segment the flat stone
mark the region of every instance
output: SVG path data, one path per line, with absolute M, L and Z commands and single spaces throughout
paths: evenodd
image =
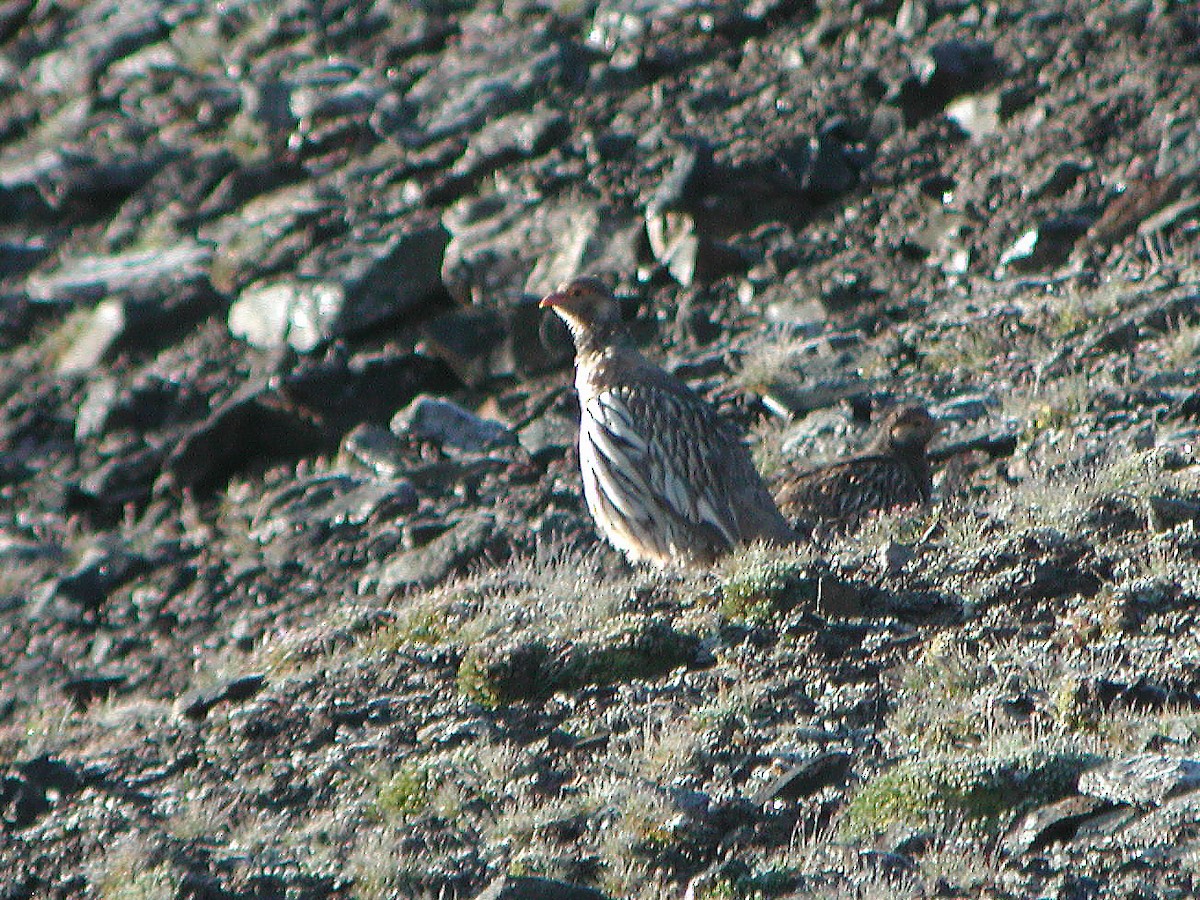
M 1092 797 L 1072 796 L 1031 811 L 1010 829 L 1004 839 L 1004 847 L 1010 854 L 1019 855 L 1037 851 L 1054 841 L 1070 839 L 1084 821 L 1107 809 L 1108 805 L 1101 800 Z
M 569 133 L 569 121 L 563 113 L 540 104 L 532 110 L 516 112 L 489 122 L 469 138 L 466 150 L 455 166 L 455 172 L 466 175 L 474 175 L 515 158 L 531 157 L 545 152 Z
M 416 108 L 415 129 L 402 132 L 399 137 L 407 143 L 417 146 L 449 136 L 473 131 L 481 125 L 522 107 L 546 92 L 552 82 L 561 76 L 565 63 L 564 47 L 546 28 L 521 24 L 485 12 L 464 17 L 458 42 L 439 54 L 435 64 L 406 92 L 405 101 Z
M 244 182 L 256 173 L 237 170 L 205 200 L 200 212 L 212 217 L 218 210 L 230 213 L 202 226 L 199 231 L 201 238 L 216 245 L 210 278 L 217 289 L 231 295 L 267 273 L 282 266 L 293 268 L 300 257 L 309 249 L 311 238 L 306 232 L 334 210 L 331 201 L 317 195 L 312 183 L 290 184 L 249 197 L 241 196 L 253 188 Z M 269 173 L 259 173 L 255 190 L 265 191 Z M 325 280 L 319 272 L 312 280 Z
M 151 250 L 130 251 L 106 256 L 82 256 L 67 259 L 51 273 L 30 275 L 26 283 L 30 297 L 37 300 L 70 300 L 76 302 L 93 301 L 112 293 L 144 287 L 152 283 L 175 289 L 181 284 L 205 277 L 213 252 L 210 247 L 185 239 L 169 245 Z
M 1078 789 L 1081 794 L 1117 803 L 1160 806 L 1170 797 L 1200 789 L 1200 761 L 1149 754 L 1144 754 L 1123 759 L 1111 761 L 1085 772 L 1080 776 Z
M 213 687 L 196 690 L 183 695 L 177 702 L 176 709 L 184 717 L 194 720 L 202 720 L 218 704 L 224 702 L 239 702 L 250 699 L 262 689 L 267 680 L 265 675 L 256 673 L 240 676 L 223 682 Z
M 429 587 L 441 581 L 473 560 L 478 559 L 495 533 L 495 519 L 488 514 L 479 514 L 460 521 L 440 536 L 424 546 L 401 553 L 386 562 L 379 573 L 379 584 L 382 589 L 389 590 L 410 586 Z
M 266 349 L 274 349 L 288 345 L 302 353 L 312 350 L 334 333 L 347 299 L 341 284 L 318 281 L 302 281 L 294 279 L 283 279 L 278 281 L 256 284 L 243 291 L 230 309 L 228 323 L 231 334 L 255 346 Z
M 441 273 L 449 236 L 442 224 L 421 219 L 409 223 L 404 230 L 374 243 L 358 241 L 338 242 L 331 252 L 320 251 L 306 259 L 299 268 L 299 274 L 341 284 L 345 298 L 338 315 L 326 323 L 326 337 L 354 335 L 445 297 Z
M 404 465 L 403 445 L 397 437 L 388 429 L 372 423 L 363 423 L 352 430 L 344 438 L 342 444 L 342 452 L 345 458 L 365 467 L 377 475 L 387 478 L 396 478 L 402 473 Z
M 61 375 L 79 375 L 93 372 L 110 352 L 124 331 L 126 324 L 126 308 L 124 302 L 114 297 L 101 302 L 81 320 L 75 320 L 68 323 L 65 329 L 74 331 L 67 346 L 58 358 L 56 368 Z
M 450 400 L 420 394 L 405 408 L 397 413 L 390 423 L 391 430 L 398 435 L 409 434 L 421 440 L 432 441 L 443 447 L 468 452 L 478 452 L 497 447 L 515 445 L 516 438 L 512 431 L 500 422 L 479 417 Z
M 442 276 L 447 292 L 463 305 L 509 303 L 527 294 L 538 298 L 578 274 L 626 274 L 637 270 L 637 248 L 642 226 L 638 218 L 628 211 L 585 199 L 568 196 L 537 200 L 513 191 L 503 194 L 467 198 L 449 207 L 441 219 L 452 237 L 446 250 Z
M 534 419 L 518 432 L 518 438 L 521 445 L 530 456 L 536 461 L 544 457 L 550 457 L 559 455 L 575 443 L 578 429 L 578 424 L 574 416 L 567 416 L 552 408 Z
M 606 895 L 592 888 L 540 877 L 504 875 L 493 882 L 481 893 L 476 896 L 475 900 L 609 900 Z
M 790 767 L 784 772 L 756 792 L 750 800 L 754 805 L 759 806 L 778 799 L 793 800 L 813 794 L 822 787 L 836 782 L 842 778 L 849 766 L 850 754 L 839 751 L 820 752 Z

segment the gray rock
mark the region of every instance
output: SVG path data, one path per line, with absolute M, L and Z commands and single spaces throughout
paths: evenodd
M 499 422 L 479 417 L 450 400 L 420 394 L 404 409 L 397 413 L 390 423 L 391 430 L 398 435 L 408 434 L 420 440 L 433 441 L 442 447 L 469 452 L 481 452 L 488 449 L 516 444 L 516 437 L 508 427 Z
M 891 573 L 898 572 L 917 555 L 913 546 L 893 541 L 887 541 L 878 548 L 877 557 L 880 567 L 884 572 Z
M 86 501 L 85 505 L 95 512 L 112 517 L 120 516 L 128 503 L 141 504 L 149 498 L 167 450 L 158 446 L 146 447 L 136 440 L 126 451 L 114 456 L 86 475 L 77 485 L 79 499 Z
M 496 523 L 491 515 L 480 513 L 461 520 L 440 536 L 424 546 L 398 554 L 382 566 L 377 577 L 380 589 L 389 590 L 410 586 L 428 587 L 438 583 L 474 560 L 478 559 L 495 533 Z
M 578 426 L 574 416 L 568 416 L 558 409 L 551 409 L 534 419 L 518 432 L 518 438 L 521 445 L 535 461 L 544 456 L 557 456 L 575 443 Z
M 298 352 L 304 353 L 313 349 L 335 332 L 346 302 L 345 291 L 339 283 L 282 279 L 276 281 L 255 284 L 243 291 L 229 311 L 228 324 L 231 333 L 255 346 L 266 349 L 275 349 L 289 345 Z
M 108 354 L 126 327 L 125 302 L 115 298 L 111 298 L 100 303 L 82 319 L 68 322 L 67 330 L 75 332 L 69 336 L 69 342 L 58 358 L 56 368 L 59 373 L 65 375 L 82 375 L 93 371 Z
M 76 302 L 89 302 L 117 292 L 143 288 L 154 283 L 176 291 L 180 285 L 205 278 L 213 253 L 211 247 L 186 239 L 174 245 L 150 250 L 129 251 L 107 256 L 86 256 L 67 258 L 51 273 L 30 275 L 26 284 L 30 297 L 37 300 L 70 300 Z
M 565 60 L 563 48 L 544 27 L 532 27 L 483 13 L 464 18 L 459 42 L 439 55 L 436 62 L 406 93 L 405 101 L 416 108 L 415 130 L 402 134 L 403 141 L 417 146 L 442 138 L 474 130 L 484 122 L 500 117 L 545 94 L 550 84 L 562 76 Z
M 1010 854 L 1019 855 L 1039 850 L 1055 840 L 1065 840 L 1072 836 L 1084 821 L 1107 809 L 1107 803 L 1091 797 L 1073 796 L 1032 810 L 1012 827 L 1004 838 L 1004 847 Z
M 356 427 L 344 437 L 342 444 L 342 453 L 346 459 L 358 463 L 376 474 L 386 478 L 396 478 L 402 473 L 404 464 L 403 453 L 403 446 L 397 437 L 389 429 L 370 423 L 365 423 Z
M 227 180 L 225 189 L 208 198 L 206 205 L 231 209 L 230 214 L 200 228 L 199 237 L 216 245 L 211 275 L 213 286 L 228 294 L 234 294 L 242 287 L 261 278 L 263 274 L 283 266 L 292 267 L 312 243 L 307 229 L 333 210 L 330 200 L 318 198 L 312 182 L 286 186 L 249 198 L 236 196 L 235 179 Z
M 442 273 L 447 291 L 462 304 L 509 301 L 525 293 L 541 296 L 578 274 L 630 273 L 637 268 L 637 247 L 641 226 L 632 212 L 569 197 L 537 201 L 515 194 L 469 198 L 449 207 L 442 219 L 451 236 Z
M 353 335 L 443 297 L 441 273 L 449 236 L 441 224 L 414 217 L 407 220 L 403 230 L 376 242 L 354 241 L 339 243 L 330 251 L 322 250 L 305 260 L 299 270 L 302 275 L 317 276 L 340 284 L 346 295 L 342 310 L 330 327 L 329 335 Z
M 850 764 L 851 758 L 849 754 L 841 751 L 828 751 L 815 754 L 811 757 L 791 766 L 784 772 L 757 791 L 751 799 L 752 803 L 758 806 L 780 799 L 793 800 L 813 794 L 822 787 L 837 782 L 843 778 Z
M 481 892 L 474 900 L 609 900 L 606 895 L 592 888 L 539 877 L 503 875 Z
M 1118 803 L 1160 806 L 1170 797 L 1200 789 L 1200 761 L 1149 754 L 1144 754 L 1120 760 L 1113 760 L 1083 773 L 1079 779 L 1078 789 L 1081 794 Z
M 971 422 L 988 417 L 991 411 L 1000 409 L 1000 402 L 993 394 L 977 393 L 957 396 L 930 407 L 930 412 L 936 419 L 954 422 Z
M 421 328 L 427 350 L 443 360 L 463 383 L 473 387 L 481 386 L 491 379 L 516 376 L 529 377 L 564 366 L 571 360 L 573 351 L 569 339 L 557 344 L 543 339 L 542 326 L 547 320 L 546 311 L 539 309 L 536 303 L 521 303 L 507 307 L 483 307 L 455 310 L 430 319 Z
M 1080 216 L 1067 215 L 1054 218 L 1026 232 L 1001 254 L 997 269 L 997 276 L 1001 277 L 1009 272 L 1024 273 L 1034 272 L 1057 267 L 1066 261 L 1075 242 L 1088 231 L 1090 220 Z
M 236 677 L 225 681 L 213 687 L 192 691 L 179 698 L 176 708 L 181 715 L 189 719 L 202 720 L 220 702 L 240 702 L 252 698 L 266 683 L 266 675 L 255 673 Z
M 291 537 L 300 532 L 317 532 L 322 538 L 329 530 L 344 526 L 361 526 L 375 515 L 402 515 L 415 509 L 418 501 L 414 486 L 406 479 L 384 480 L 370 479 L 366 480 L 341 472 L 331 472 L 297 479 L 265 497 L 260 503 L 252 536 L 261 543 L 269 543 L 281 536 Z
M 532 110 L 516 112 L 489 122 L 470 137 L 466 150 L 456 165 L 454 172 L 464 175 L 476 175 L 511 159 L 531 157 L 545 152 L 568 133 L 569 122 L 564 114 L 540 104 Z
M 657 188 L 646 207 L 646 231 L 651 250 L 655 256 L 681 285 L 689 286 L 694 280 L 700 247 L 700 239 L 692 210 L 699 202 L 703 184 L 711 164 L 711 153 L 707 148 L 699 146 L 679 147 L 672 167 Z

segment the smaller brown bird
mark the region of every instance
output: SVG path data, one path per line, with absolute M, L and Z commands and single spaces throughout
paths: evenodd
M 553 310 L 569 327 L 576 349 L 576 384 L 581 409 L 579 455 L 586 503 L 600 533 L 630 559 L 662 566 L 709 562 L 732 547 L 759 539 L 778 542 L 794 541 L 794 536 L 769 494 L 739 436 L 711 407 L 682 382 L 641 356 L 622 324 L 617 303 L 605 284 L 594 278 L 581 276 L 545 297 L 540 304 Z
M 778 478 L 776 498 L 782 511 L 798 523 L 802 530 L 840 532 L 854 530 L 872 513 L 928 503 L 932 492 L 932 480 L 927 448 L 937 429 L 937 424 L 923 405 L 905 405 L 895 409 L 885 418 L 874 446 L 865 454 L 810 470 L 789 472 Z

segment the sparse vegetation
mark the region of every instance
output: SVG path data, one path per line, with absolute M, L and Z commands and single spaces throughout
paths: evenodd
M 1090 760 L 1079 754 L 1056 754 L 1037 751 L 990 757 L 978 754 L 930 755 L 904 760 L 873 778 L 860 789 L 847 808 L 845 826 L 848 835 L 857 836 L 878 833 L 898 824 L 913 828 L 927 828 L 957 817 L 981 821 L 993 829 L 1003 826 L 1015 813 L 1058 799 L 1074 788 L 1078 776 Z

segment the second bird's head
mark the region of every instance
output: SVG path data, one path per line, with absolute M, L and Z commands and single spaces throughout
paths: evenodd
M 622 329 L 621 313 L 619 304 L 607 286 L 597 278 L 586 276 L 574 279 L 564 284 L 541 300 L 539 305 L 544 308 L 550 308 L 564 321 L 570 330 L 577 348 L 581 349 L 595 342 L 603 343 Z
M 884 437 L 893 450 L 923 453 L 938 431 L 938 423 L 924 406 L 914 404 L 899 407 L 891 412 L 884 422 Z

